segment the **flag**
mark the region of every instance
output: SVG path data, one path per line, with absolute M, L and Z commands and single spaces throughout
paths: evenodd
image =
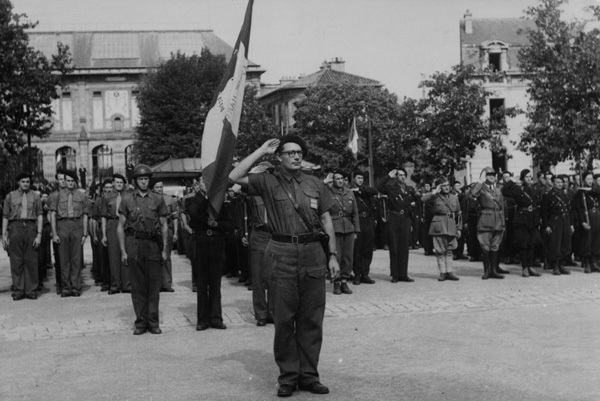
M 354 117 L 353 122 L 351 129 L 349 133 L 347 147 L 349 148 L 353 155 L 356 160 L 358 156 L 358 134 L 356 126 L 356 117 Z
M 216 92 L 206 119 L 203 133 L 202 144 L 201 164 L 203 169 L 203 177 L 206 187 L 210 206 L 209 215 L 216 219 L 222 205 L 229 182 L 228 178 L 236 144 L 245 87 L 246 70 L 248 63 L 248 50 L 250 34 L 253 0 L 249 0 L 244 21 L 227 68 Z

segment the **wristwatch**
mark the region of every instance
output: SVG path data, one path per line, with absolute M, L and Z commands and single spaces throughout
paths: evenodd
M 336 251 L 330 251 L 330 256 L 337 256 L 338 254 L 338 252 Z

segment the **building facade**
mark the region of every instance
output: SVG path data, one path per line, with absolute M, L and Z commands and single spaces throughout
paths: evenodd
M 29 32 L 30 45 L 50 58 L 55 52 L 58 41 L 69 46 L 72 56 L 74 69 L 66 78 L 66 84 L 59 92 L 60 97 L 52 103 L 54 125 L 50 136 L 32 141 L 32 145 L 38 148 L 38 171 L 43 171 L 44 177 L 52 181 L 58 167 L 77 170 L 83 183 L 99 182 L 115 173 L 127 175 L 137 160 L 133 146 L 140 117 L 137 101 L 139 83 L 146 73 L 171 58 L 171 54 L 179 51 L 188 55 L 199 54 L 205 46 L 214 54 L 224 54 L 228 61 L 234 49 L 209 30 L 187 30 L 181 31 Z M 247 82 L 259 86 L 262 69 L 251 61 L 247 73 Z M 167 160 L 171 155 L 164 155 Z

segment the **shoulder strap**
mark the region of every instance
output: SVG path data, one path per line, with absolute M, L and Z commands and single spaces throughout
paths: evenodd
M 302 219 L 307 228 L 311 231 L 314 232 L 314 225 L 310 223 L 308 219 L 304 214 L 298 203 L 296 201 L 290 192 L 284 188 L 282 184 L 280 179 L 279 174 L 274 174 L 275 177 L 293 205 L 294 209 Z

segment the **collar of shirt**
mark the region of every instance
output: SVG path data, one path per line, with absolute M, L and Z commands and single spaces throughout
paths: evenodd
M 279 171 L 280 175 L 284 178 L 289 182 L 291 182 L 292 179 L 295 179 L 299 184 L 302 180 L 302 177 L 301 179 L 302 174 L 300 171 L 296 174 L 292 175 L 287 173 L 282 169 L 280 167 Z
M 29 190 L 24 191 L 19 188 L 19 190 L 18 188 L 19 193 L 23 194 L 27 194 L 31 191 Z
M 144 192 L 142 192 L 138 190 L 136 190 L 134 194 L 134 196 L 139 197 L 145 197 L 149 196 L 150 191 Z

